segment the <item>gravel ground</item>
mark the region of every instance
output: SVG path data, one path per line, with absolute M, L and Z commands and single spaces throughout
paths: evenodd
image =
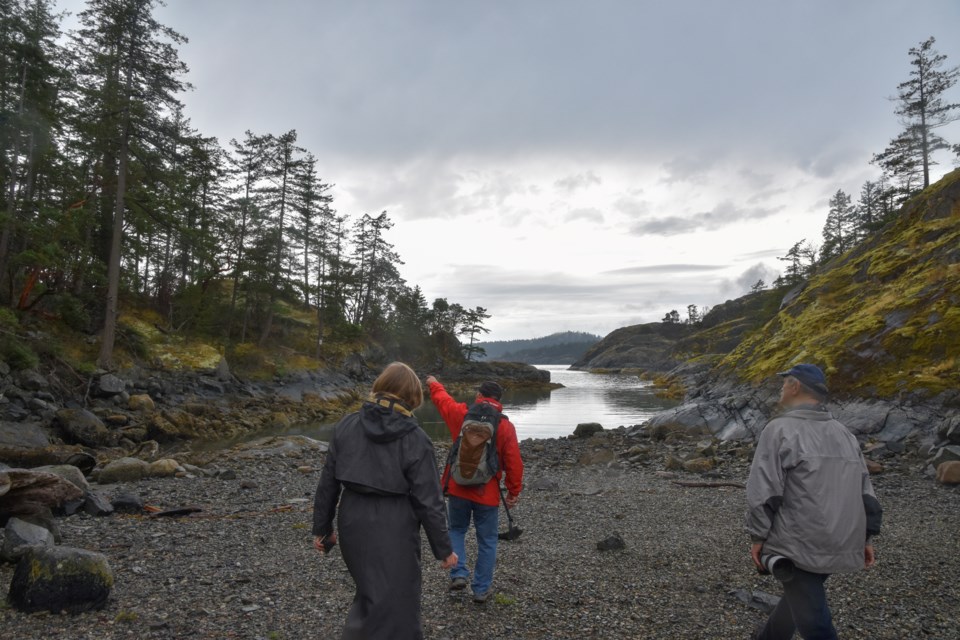
M 667 454 L 683 456 L 694 443 L 643 442 L 610 433 L 598 440 L 525 440 L 521 446 L 527 465 L 527 488 L 512 515 L 523 533 L 517 540 L 500 542 L 494 597 L 483 606 L 447 593 L 447 577 L 431 557 L 424 564 L 423 611 L 426 638 L 619 638 L 708 639 L 745 638 L 765 614 L 744 600 L 754 593 L 780 594 L 774 579 L 757 575 L 749 560 L 748 541 L 742 531 L 744 490 L 735 486 L 691 487 L 676 482 L 746 482 L 750 454 L 741 447 L 720 448 L 718 469 L 707 476 L 664 471 Z M 236 479 L 189 477 L 147 480 L 124 486 L 93 486 L 108 495 L 122 491 L 139 493 L 148 504 L 163 508 L 199 506 L 203 511 L 179 518 L 121 515 L 95 518 L 84 514 L 60 520 L 64 544 L 102 552 L 108 557 L 117 582 L 104 610 L 76 615 L 26 614 L 0 607 L 0 637 L 5 639 L 238 638 L 283 640 L 338 637 L 354 588 L 338 551 L 323 559 L 310 545 L 311 500 L 323 454 L 271 446 L 216 454 L 210 466 L 235 469 Z M 885 512 L 884 531 L 877 540 L 878 564 L 869 571 L 831 577 L 827 590 L 841 638 L 960 640 L 960 490 L 937 485 L 922 474 L 920 460 L 891 461 L 873 480 Z M 585 466 L 578 461 L 587 450 L 613 450 L 615 461 Z M 618 533 L 626 543 L 623 550 L 599 551 L 596 543 Z M 14 567 L 0 565 L 0 583 L 8 586 Z M 501 531 L 508 525 L 501 511 Z

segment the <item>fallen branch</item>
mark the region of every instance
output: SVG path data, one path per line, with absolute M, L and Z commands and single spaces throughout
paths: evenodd
M 719 487 L 725 487 L 727 486 L 739 488 L 745 488 L 744 484 L 736 482 L 724 482 L 720 481 L 716 482 L 692 481 L 673 481 L 673 483 L 681 486 L 692 487 L 706 487 L 710 488 Z

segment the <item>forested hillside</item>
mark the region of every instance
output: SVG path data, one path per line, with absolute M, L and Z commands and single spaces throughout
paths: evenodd
M 601 337 L 584 332 L 560 332 L 536 339 L 482 342 L 477 345 L 485 351 L 484 360 L 523 362 L 530 364 L 571 364 L 592 346 L 600 341 Z
M 189 90 L 186 66 L 177 54 L 187 37 L 156 22 L 154 0 L 90 1 L 78 15 L 76 32 L 62 33 L 60 13 L 52 1 L 7 0 L 0 6 L 0 300 L 18 315 L 58 319 L 75 330 L 100 335 L 96 363 L 108 369 L 135 355 L 134 328 L 124 314 L 150 310 L 148 325 L 169 333 L 211 341 L 230 355 L 242 343 L 245 349 L 279 346 L 315 358 L 336 354 L 338 344 L 378 343 L 389 357 L 414 361 L 463 360 L 459 339 L 472 343 L 483 330 L 486 311 L 437 298 L 430 305 L 419 288 L 404 281 L 397 268 L 404 262 L 388 238 L 393 224 L 388 212 L 346 212 L 338 210 L 329 191 L 336 175 L 320 176 L 315 153 L 299 145 L 295 122 L 280 131 L 237 131 L 235 139 L 219 140 L 193 128 L 183 114 L 182 96 Z

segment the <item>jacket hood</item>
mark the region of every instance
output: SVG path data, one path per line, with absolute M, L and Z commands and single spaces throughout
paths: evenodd
M 366 437 L 375 442 L 380 443 L 390 442 L 397 439 L 418 428 L 419 425 L 415 418 L 406 416 L 389 408 L 365 401 L 360 411 L 360 422 Z

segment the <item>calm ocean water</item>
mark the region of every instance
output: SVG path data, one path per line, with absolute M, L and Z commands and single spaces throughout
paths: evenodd
M 636 375 L 600 374 L 568 370 L 567 365 L 538 365 L 538 368 L 550 371 L 552 381 L 563 384 L 564 388 L 539 392 L 506 389 L 502 402 L 504 411 L 516 426 L 519 439 L 565 437 L 571 434 L 579 423 L 597 422 L 607 429 L 638 424 L 657 413 L 675 405 L 654 396 L 649 382 L 640 380 Z M 421 425 L 434 440 L 449 440 L 449 434 L 433 404 L 427 401 L 416 413 Z M 304 425 L 286 432 L 305 435 L 321 440 L 328 440 L 334 424 Z M 467 402 L 472 401 L 473 395 L 456 399 Z

